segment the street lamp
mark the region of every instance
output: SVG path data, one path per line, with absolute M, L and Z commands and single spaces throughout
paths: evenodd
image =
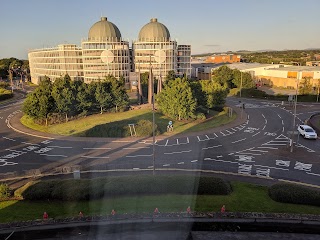
M 153 155 L 152 153 L 153 159 L 153 175 L 155 175 L 155 108 L 154 103 L 155 105 L 154 88 L 154 83 L 153 79 L 152 72 L 151 55 L 150 57 L 150 65 L 149 84 L 152 86 L 149 86 L 149 95 L 150 93 L 150 89 L 152 89 L 151 93 L 152 95 L 151 99 L 152 105 L 152 116 L 153 120 L 152 124 L 153 140 Z M 161 75 L 161 65 L 166 59 L 166 53 L 162 50 L 157 50 L 154 55 L 154 58 L 156 62 L 160 64 L 159 70 Z M 148 96 L 150 100 L 150 95 Z
M 242 70 L 241 73 L 241 77 L 240 88 L 239 95 L 241 99 L 242 88 L 243 80 Z
M 291 145 L 290 152 L 293 152 L 293 146 L 294 134 L 296 122 L 296 112 L 297 102 L 298 92 L 299 82 L 300 72 L 298 72 L 296 82 L 296 91 L 295 98 L 294 109 L 293 124 L 292 128 L 291 141 Z

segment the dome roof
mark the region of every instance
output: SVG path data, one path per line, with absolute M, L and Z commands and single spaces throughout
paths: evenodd
M 159 22 L 158 22 L 157 18 L 152 18 L 150 22 L 142 27 L 142 28 L 139 33 L 139 41 L 149 41 L 153 42 L 162 41 L 168 41 L 170 38 L 170 33 L 166 26 Z
M 116 41 L 120 41 L 121 37 L 121 34 L 117 26 L 111 22 L 108 21 L 106 17 L 101 17 L 101 20 L 95 23 L 90 29 L 88 35 L 88 40 L 107 40 L 112 41 L 110 40 Z

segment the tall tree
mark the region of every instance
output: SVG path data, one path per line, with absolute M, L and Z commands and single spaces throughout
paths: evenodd
M 172 70 L 168 71 L 168 72 L 165 79 L 165 83 L 169 83 L 167 82 L 172 81 L 176 79 L 176 75 L 174 70 Z
M 164 87 L 164 88 L 157 97 L 157 102 L 162 112 L 170 117 L 180 120 L 194 118 L 197 105 L 197 103 L 194 97 L 192 92 L 190 83 L 188 81 L 178 78 L 174 81 L 169 81 Z
M 227 84 L 229 89 L 234 88 L 234 84 L 233 81 L 234 77 L 232 69 L 226 66 L 221 66 L 221 67 L 213 71 L 212 81 L 213 80 L 221 85 Z
M 68 121 L 68 114 L 72 113 L 75 109 L 75 99 L 74 92 L 71 86 L 71 80 L 69 76 L 70 75 L 65 75 L 65 77 L 57 79 L 55 81 L 53 85 L 52 94 L 56 104 L 56 107 L 59 113 L 65 114 L 66 122 Z
M 223 85 L 213 81 L 202 80 L 200 83 L 202 87 L 202 92 L 203 90 L 205 100 L 205 104 L 204 106 L 208 108 L 212 108 L 216 106 L 220 106 L 224 104 L 228 93 L 228 88 L 226 83 Z
M 118 111 L 118 109 L 124 109 L 128 106 L 129 102 L 129 98 L 126 91 L 125 87 L 125 83 L 124 78 L 120 78 L 118 81 L 115 77 L 110 76 L 106 78 L 111 84 L 112 103 L 114 106 L 116 110 L 117 113 Z
M 92 94 L 89 88 L 89 85 L 85 83 L 82 81 L 74 81 L 79 83 L 75 84 L 76 88 L 76 103 L 77 101 L 76 107 L 78 112 L 84 114 L 85 116 L 89 112 L 92 107 L 94 103 L 94 94 Z
M 112 103 L 112 96 L 110 92 L 110 85 L 112 85 L 108 82 L 103 82 L 99 81 L 96 86 L 95 97 L 96 101 L 100 108 L 100 114 L 102 114 L 104 109 L 107 108 L 111 107 Z
M 309 77 L 304 77 L 299 83 L 299 93 L 300 95 L 304 95 L 311 94 L 313 89 L 311 81 L 311 78 Z
M 27 97 L 24 103 L 23 110 L 26 114 L 37 119 L 45 119 L 46 123 L 47 126 L 48 122 L 48 115 L 53 112 L 53 111 L 55 104 L 54 99 L 52 96 L 52 84 L 49 78 L 45 77 L 40 81 L 39 85 L 34 92 L 30 93 Z

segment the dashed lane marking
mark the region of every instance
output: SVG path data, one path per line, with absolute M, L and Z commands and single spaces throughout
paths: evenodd
M 109 150 L 112 148 L 82 148 L 85 150 Z
M 122 148 L 125 150 L 131 150 L 144 149 L 150 149 L 150 147 L 128 147 L 126 148 Z
M 54 155 L 44 154 L 40 154 L 41 156 L 54 157 L 61 157 L 66 158 L 69 156 L 63 155 Z
M 262 132 L 258 132 L 253 135 L 251 136 L 254 137 Z
M 186 150 L 188 151 L 175 152 L 163 153 L 167 155 L 174 154 L 188 153 L 192 151 L 193 150 Z
M 5 137 L 3 137 L 4 139 L 12 141 L 16 141 L 16 140 L 11 138 Z
M 74 147 L 69 147 L 55 146 L 49 146 L 47 147 L 56 148 L 67 149 L 71 149 Z
M 181 165 L 185 163 L 183 162 L 180 162 L 176 164 Z
M 80 156 L 83 158 L 96 159 L 107 159 L 110 157 L 101 157 L 87 156 Z
M 167 167 L 171 165 L 169 164 L 164 164 L 163 167 Z
M 222 145 L 215 145 L 217 146 L 205 147 L 207 148 L 202 148 L 202 150 L 205 150 L 215 148 L 222 147 Z
M 262 130 L 263 130 L 267 127 L 266 126 L 265 124 Z
M 282 119 L 282 117 L 278 114 L 277 114 L 280 119 Z
M 246 138 L 242 139 L 232 142 L 232 144 L 246 140 Z
M 128 157 L 128 155 L 125 157 L 129 158 L 142 157 L 150 157 L 154 155 L 150 154 L 148 155 L 131 155 L 133 156 L 129 155 Z
M 279 170 L 289 171 L 289 169 L 274 167 L 266 166 L 262 165 L 258 165 L 254 164 L 254 166 L 258 167 L 262 167 L 267 168 Z
M 194 163 L 198 161 L 199 160 L 193 160 L 190 162 Z

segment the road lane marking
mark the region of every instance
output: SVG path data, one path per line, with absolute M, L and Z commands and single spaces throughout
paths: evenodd
M 282 118 L 282 125 L 284 125 L 284 122 Z
M 169 139 L 167 139 L 165 146 L 167 146 L 169 141 Z
M 245 138 L 243 139 L 242 139 L 232 142 L 233 144 L 239 142 L 246 140 L 246 138 Z
M 185 151 L 177 152 L 163 153 L 167 155 L 172 154 L 178 154 L 191 152 L 193 150 L 189 150 Z
M 187 141 L 188 145 L 190 142 L 189 141 L 189 137 L 187 137 Z
M 133 170 L 140 170 L 140 168 L 133 168 Z
M 224 136 L 226 136 L 226 134 L 224 134 L 224 133 L 220 131 L 220 133 Z
M 219 158 L 224 157 L 222 155 L 218 155 L 220 156 L 216 156 Z
M 266 126 L 265 124 L 262 130 L 263 130 L 267 127 Z
M 257 150 L 251 149 L 253 150 L 249 150 L 252 151 L 263 152 L 267 153 L 269 151 Z
M 289 171 L 289 169 L 280 168 L 276 167 L 272 167 L 268 166 L 258 165 L 254 164 L 254 166 L 258 167 L 262 167 L 267 168 L 279 170 Z
M 282 117 L 278 114 L 277 114 L 280 119 L 282 119 Z
M 109 150 L 112 148 L 82 148 L 85 150 Z
M 255 134 L 251 136 L 254 137 L 259 134 L 261 133 L 259 132 L 258 132 Z
M 176 163 L 179 165 L 184 164 L 184 162 L 178 162 L 180 163 Z
M 284 125 L 282 128 L 282 132 L 286 131 L 285 130 Z
M 106 159 L 110 157 L 101 157 L 87 156 L 82 156 L 80 157 L 85 158 L 96 159 L 94 158 L 99 159 Z
M 197 160 L 192 160 L 191 162 L 193 163 L 199 161 Z
M 142 157 L 149 157 L 154 155 L 152 154 L 148 155 L 137 155 L 129 156 L 131 155 L 127 156 L 125 156 L 129 158 Z
M 68 147 L 54 146 L 49 146 L 47 147 L 57 148 L 66 149 L 70 149 L 74 147 Z
M 319 176 L 320 178 L 320 174 L 311 173 L 309 172 L 305 172 L 310 175 Z
M 215 148 L 222 147 L 222 145 L 215 145 L 217 146 L 205 147 L 207 148 L 202 148 L 202 150 L 205 150 Z
M 265 119 L 266 118 L 264 114 L 262 114 L 263 118 Z
M 143 149 L 150 149 L 150 147 L 128 147 L 126 148 L 122 148 L 125 150 L 130 150 Z
M 215 132 L 214 134 L 217 139 L 218 137 L 218 136 Z
M 20 142 L 27 145 L 31 145 L 40 146 L 39 144 L 32 143 L 24 142 Z
M 16 141 L 16 140 L 11 138 L 5 137 L 3 137 L 4 139 L 12 141 Z
M 167 167 L 171 165 L 169 164 L 164 164 L 163 167 Z
M 271 147 L 259 147 L 257 148 L 270 149 L 277 150 L 279 148 Z
M 69 156 L 63 155 L 56 155 L 44 154 L 40 154 L 41 156 L 54 157 L 64 157 L 65 158 Z
M 242 151 L 240 152 L 236 152 L 239 154 L 248 155 L 259 156 L 262 154 L 252 153 Z M 240 155 L 235 155 L 238 156 Z
M 232 128 L 230 129 L 233 130 L 234 132 L 238 131 L 236 129 Z
M 268 119 L 265 119 L 265 123 L 266 125 L 268 121 L 266 120 Z

